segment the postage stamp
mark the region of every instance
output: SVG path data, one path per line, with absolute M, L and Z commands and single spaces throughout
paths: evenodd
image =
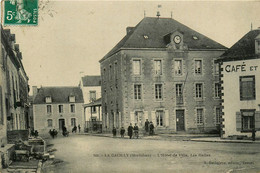
M 38 25 L 38 0 L 5 0 L 4 3 L 4 17 L 3 22 L 4 20 L 4 25 Z

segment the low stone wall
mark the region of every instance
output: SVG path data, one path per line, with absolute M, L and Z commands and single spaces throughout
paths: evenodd
M 7 140 L 8 144 L 14 144 L 20 140 L 25 141 L 27 141 L 28 140 L 29 132 L 28 130 L 13 130 L 11 131 L 7 131 Z

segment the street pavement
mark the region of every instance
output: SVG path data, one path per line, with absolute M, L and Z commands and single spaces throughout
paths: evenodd
M 57 149 L 55 153 L 56 164 L 43 165 L 43 172 L 53 173 L 61 173 L 102 172 L 118 172 L 122 173 L 135 172 L 162 172 L 182 172 L 186 173 L 193 172 L 223 172 L 227 173 L 240 172 L 260 172 L 260 156 L 259 143 L 213 143 L 203 142 L 164 140 L 128 139 L 83 135 L 72 135 L 68 137 L 59 137 L 53 140 L 48 141 L 49 144 L 53 144 L 53 148 Z

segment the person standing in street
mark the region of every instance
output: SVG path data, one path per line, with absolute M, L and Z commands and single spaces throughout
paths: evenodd
M 133 127 L 131 122 L 128 128 L 128 135 L 130 139 L 132 139 L 133 133 Z
M 124 127 L 121 127 L 120 132 L 121 138 L 124 138 L 125 132 L 125 131 Z
M 152 120 L 150 123 L 150 133 L 148 134 L 153 135 L 154 133 L 154 126 Z
M 116 128 L 114 126 L 112 132 L 113 133 L 113 137 L 116 137 Z
M 78 128 L 79 134 L 80 132 L 80 127 L 81 129 L 80 125 L 79 123 Z
M 133 129 L 134 131 L 134 135 L 137 139 L 139 136 L 139 129 L 137 125 L 137 123 L 135 123 L 135 125 Z
M 149 123 L 148 119 L 146 119 L 145 124 L 145 131 L 147 135 L 149 132 Z

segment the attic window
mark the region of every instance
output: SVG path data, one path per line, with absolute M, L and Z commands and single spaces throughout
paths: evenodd
M 69 96 L 69 102 L 75 102 L 75 96 Z
M 144 35 L 144 37 L 143 35 L 144 39 L 148 39 L 149 38 L 148 35 Z
M 51 96 L 46 96 L 45 101 L 47 103 L 51 103 L 52 101 Z
M 198 40 L 198 37 L 196 36 L 192 36 L 192 37 L 194 40 Z

